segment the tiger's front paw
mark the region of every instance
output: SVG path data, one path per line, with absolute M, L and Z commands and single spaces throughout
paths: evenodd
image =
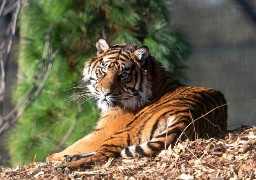
M 60 162 L 55 168 L 55 170 L 60 172 L 64 172 L 66 173 L 75 169 L 82 168 L 80 167 L 84 168 L 86 166 L 91 167 L 92 164 L 93 166 L 93 161 L 92 163 L 90 159 L 84 158 L 86 159 L 82 159 L 73 161 Z
M 71 162 L 62 162 L 60 163 L 54 166 L 56 167 L 54 167 L 55 171 L 61 172 L 65 172 L 63 173 L 69 174 L 70 172 L 71 171 L 77 168 L 78 168 L 75 164 L 75 166 L 71 164 L 69 163 Z
M 59 153 L 53 153 L 53 154 L 49 156 L 46 158 L 46 162 L 55 161 L 64 160 L 65 159 L 64 155 L 63 155 Z
M 60 172 L 63 171 L 66 173 L 70 171 L 71 170 L 76 169 L 85 165 L 91 167 L 91 166 L 93 163 L 91 157 L 97 154 L 96 152 L 89 152 L 91 153 L 87 153 L 72 155 L 64 155 L 65 159 L 65 162 L 63 162 L 59 163 L 55 169 L 56 170 Z

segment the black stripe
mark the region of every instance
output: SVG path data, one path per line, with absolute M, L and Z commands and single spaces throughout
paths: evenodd
M 171 134 L 174 134 L 179 135 L 183 132 L 182 131 L 179 127 L 176 127 L 166 132 L 164 132 L 161 134 L 160 134 L 154 138 L 160 138 L 168 136 Z
M 114 49 L 119 49 L 124 48 L 128 45 L 124 45 L 117 44 L 113 45 L 109 48 Z
M 155 141 L 153 142 L 149 142 L 147 143 L 147 147 L 153 151 L 155 151 L 156 152 L 161 150 L 161 148 L 162 150 L 164 146 L 164 142 L 160 141 Z M 159 144 L 159 147 L 156 147 L 152 145 L 155 144 Z
M 127 133 L 127 139 L 126 140 L 127 146 L 131 145 L 131 142 L 130 135 L 131 134 Z
M 109 50 L 107 53 L 107 55 L 118 54 L 119 54 L 119 51 L 121 50 L 117 49 L 111 49 L 113 50 Z
M 93 132 L 96 132 L 102 130 L 104 128 L 95 128 L 94 127 Z
M 173 140 L 171 140 L 173 141 L 169 143 L 176 143 L 176 142 L 181 134 L 182 132 L 182 130 L 180 128 L 176 127 L 175 130 L 176 134 Z M 188 136 L 188 138 L 192 138 L 190 137 Z
M 109 138 L 107 139 L 111 139 L 116 138 L 116 137 L 116 135 L 121 134 L 128 131 L 127 129 L 123 129 L 117 132 L 112 136 Z M 121 137 L 119 136 L 117 136 L 117 137 Z
M 123 53 L 120 55 L 125 57 L 123 58 L 130 59 L 129 56 Z
M 151 76 L 154 77 L 157 73 L 156 74 L 157 69 L 154 67 L 157 67 L 156 63 L 153 59 L 152 61 L 152 57 L 149 58 L 150 62 L 149 60 L 149 63 L 148 63 L 144 64 L 147 65 L 145 67 L 150 65 L 148 64 L 151 63 L 151 68 L 150 73 L 151 71 Z M 147 62 L 148 62 L 148 60 L 146 61 Z
M 126 59 L 125 59 L 120 56 L 119 55 L 119 59 L 117 60 L 124 62 L 122 63 L 126 62 Z
M 90 73 L 94 70 L 95 66 L 97 66 L 98 65 L 98 61 L 95 62 L 90 64 L 89 66 L 88 73 Z
M 103 156 L 109 157 L 111 156 L 104 155 L 104 154 L 109 153 L 113 154 L 114 157 L 120 157 L 121 156 L 120 152 L 108 150 L 103 154 L 103 153 L 102 152 Z
M 138 91 L 141 91 L 142 93 L 142 85 L 143 85 L 145 80 L 144 79 L 142 73 L 141 71 L 140 74 L 142 75 L 138 76 L 137 82 L 140 77 L 140 82 Z
M 138 142 L 136 143 L 141 143 L 141 139 L 143 138 L 143 135 L 141 135 L 143 132 L 143 130 L 146 124 L 146 123 L 147 122 L 143 123 L 140 127 L 138 131 L 137 138 L 138 136 Z
M 135 147 L 135 151 L 141 156 L 146 156 L 147 155 L 141 147 L 140 145 L 136 145 Z
M 132 153 L 130 151 L 129 147 L 127 147 L 126 146 L 125 151 L 126 156 L 131 157 L 133 157 Z
M 137 90 L 133 88 L 135 87 L 130 87 L 128 86 L 126 87 L 128 91 L 129 89 L 131 92 L 135 92 Z
M 123 149 L 120 145 L 110 144 L 104 144 L 100 147 L 102 148 L 106 147 L 109 148 L 113 148 L 111 147 L 115 148 L 118 148 Z
M 159 122 L 162 117 L 168 113 L 165 113 L 159 117 L 155 122 L 150 132 L 150 139 L 154 138 L 153 137 L 153 135 L 158 127 Z
M 130 68 L 131 71 L 135 70 L 135 65 L 133 63 L 131 66 L 131 70 Z
M 115 59 L 113 60 L 118 59 L 118 55 L 116 56 L 108 57 L 108 60 L 112 60 Z
M 129 54 L 130 54 L 133 49 L 134 51 L 134 49 L 128 46 L 124 46 L 123 48 L 123 52 Z
M 207 92 L 203 92 L 199 93 L 194 96 L 193 95 L 194 101 L 197 99 L 197 103 L 200 107 L 201 112 L 204 113 L 202 112 L 206 112 L 210 109 L 212 108 L 210 107 L 214 107 L 216 102 L 212 102 L 213 99 L 212 98 L 208 98 L 207 96 Z
M 102 119 L 109 117 L 109 115 L 106 115 L 101 117 L 99 118 Z
M 135 70 L 133 74 L 134 74 L 135 81 L 134 86 L 135 87 L 138 81 L 139 75 L 138 77 L 138 72 L 136 71 Z M 135 91 L 137 91 L 136 89 Z

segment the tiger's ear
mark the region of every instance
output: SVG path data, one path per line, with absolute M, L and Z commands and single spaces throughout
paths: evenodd
M 136 59 L 143 65 L 145 65 L 145 61 L 149 56 L 149 50 L 147 46 L 143 46 L 139 47 L 136 51 L 135 49 L 134 55 L 138 58 Z
M 100 40 L 99 38 L 96 44 L 97 51 L 97 55 L 101 54 L 107 50 L 108 48 L 109 50 L 109 46 L 105 39 L 100 38 Z

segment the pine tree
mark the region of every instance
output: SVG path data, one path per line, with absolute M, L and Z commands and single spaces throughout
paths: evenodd
M 64 148 L 85 135 L 90 130 L 98 116 L 98 112 L 93 101 L 89 100 L 84 101 L 82 105 L 69 101 L 68 97 L 78 91 L 76 87 L 80 80 L 84 62 L 96 54 L 95 45 L 97 38 L 102 37 L 106 38 L 110 44 L 124 42 L 135 44 L 144 44 L 148 46 L 152 54 L 176 77 L 181 77 L 180 73 L 184 66 L 184 61 L 190 52 L 190 48 L 184 37 L 177 30 L 170 28 L 169 21 L 169 11 L 170 3 L 166 0 L 133 0 L 129 1 L 121 0 L 111 0 L 107 1 L 99 0 L 83 0 L 79 1 L 65 0 L 28 0 L 22 10 L 20 18 L 20 31 L 21 39 L 19 61 L 19 74 L 18 83 L 14 93 L 16 101 L 23 96 L 29 87 L 33 84 L 38 87 L 42 85 L 35 80 L 42 74 L 36 74 L 37 71 L 45 65 L 52 63 L 52 69 L 46 72 L 50 74 L 42 89 L 41 93 L 37 96 L 31 99 L 33 103 L 19 120 L 8 134 L 8 147 L 10 154 L 12 164 L 28 163 L 35 160 L 44 161 L 45 157 L 53 152 Z

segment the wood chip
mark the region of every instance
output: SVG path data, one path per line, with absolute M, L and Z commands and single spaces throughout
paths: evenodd
M 124 159 L 119 158 L 102 163 L 98 163 L 90 169 L 80 169 L 68 172 L 67 174 L 54 171 L 54 167 L 57 163 L 50 163 L 38 162 L 23 166 L 19 166 L 15 168 L 5 168 L 1 167 L 0 179 L 8 180 L 9 179 L 55 179 L 53 180 L 61 179 L 65 180 L 82 179 L 125 179 L 129 180 L 140 179 L 182 179 L 186 180 L 191 179 L 256 179 L 256 127 L 249 128 L 245 128 L 237 129 L 226 134 L 226 136 L 222 138 L 198 139 L 194 141 L 187 140 L 183 142 L 179 142 L 175 147 L 162 151 L 159 155 L 154 158 Z

